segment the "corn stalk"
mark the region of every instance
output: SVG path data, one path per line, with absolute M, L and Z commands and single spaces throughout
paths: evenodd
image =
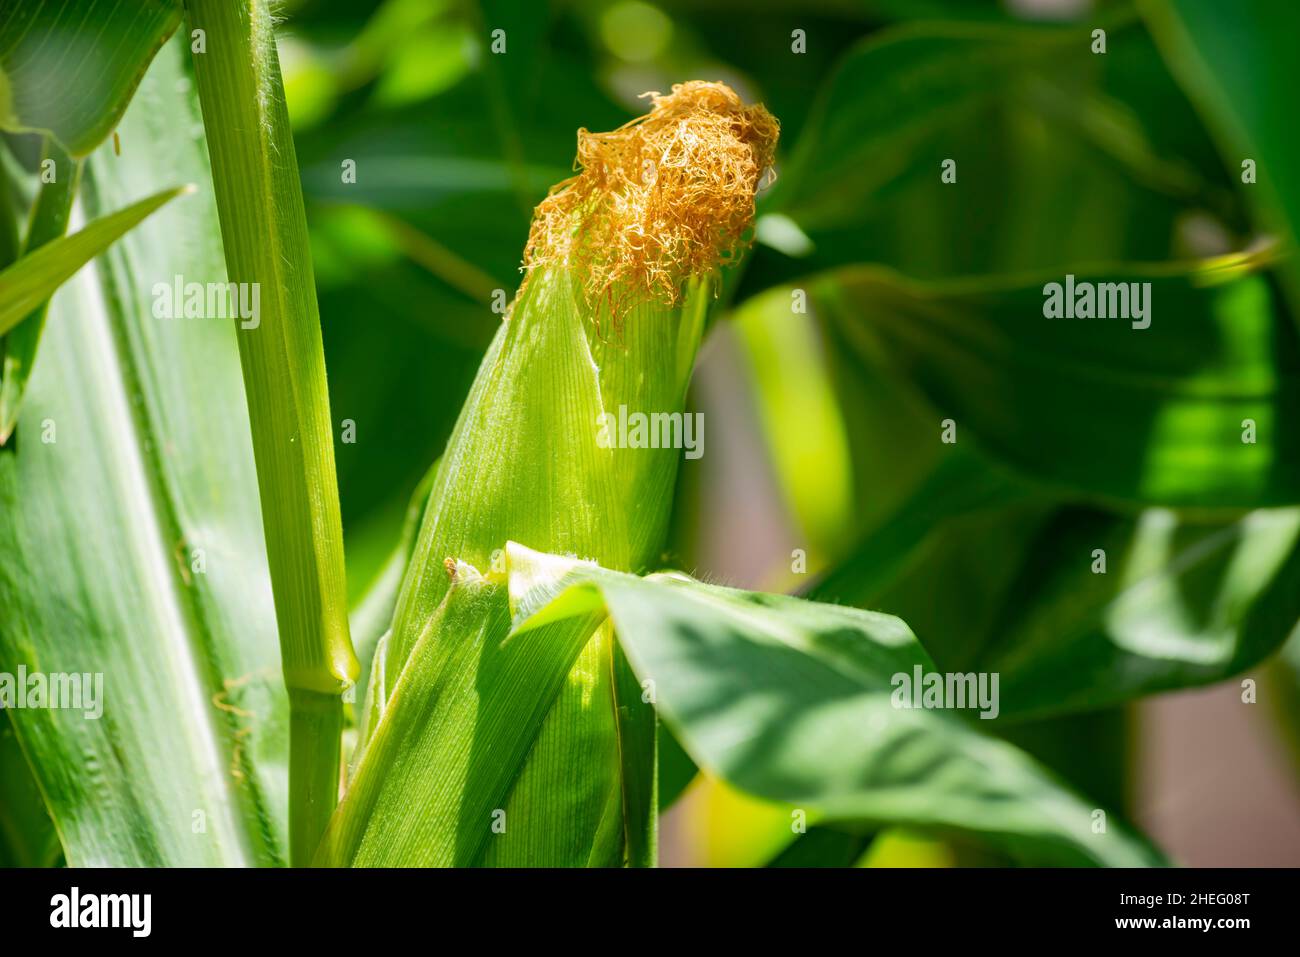
M 240 324 L 239 344 L 250 417 L 285 679 L 290 701 L 290 858 L 294 864 L 308 862 L 338 797 L 343 693 L 359 673 L 348 631 L 341 523 L 320 323 L 302 196 L 269 10 L 265 1 L 187 0 L 197 83 L 212 164 L 229 280 L 257 285 L 262 314 Z

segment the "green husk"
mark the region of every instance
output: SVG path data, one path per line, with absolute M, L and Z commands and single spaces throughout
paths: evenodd
M 580 133 L 581 176 L 557 187 L 538 210 L 525 260 L 530 275 L 489 348 L 442 459 L 393 618 L 374 663 L 356 774 L 325 843 L 321 860 L 334 864 L 647 865 L 655 863 L 655 714 L 607 625 L 597 617 L 566 622 L 550 653 L 527 661 L 537 637 L 509 638 L 510 597 L 522 572 L 506 553 L 507 542 L 596 561 L 605 567 L 640 573 L 661 564 L 681 448 L 617 448 L 601 425 L 624 407 L 631 412 L 681 414 L 719 267 L 739 246 L 775 136 L 775 123 L 762 107 L 748 107 L 718 84 L 689 84 L 657 100 L 646 124 L 607 134 Z M 491 744 L 490 781 L 460 759 Z M 399 757 L 398 739 L 427 754 L 420 762 Z M 639 179 L 644 155 L 661 163 L 653 178 Z M 479 611 L 464 611 L 469 590 Z
M 481 600 L 493 607 L 499 623 L 478 642 L 477 661 L 466 661 L 467 626 L 443 621 L 457 588 L 446 568 L 449 557 L 500 581 L 507 540 L 599 560 L 612 567 L 641 571 L 658 563 L 667 526 L 680 449 L 601 449 L 597 424 L 600 413 L 627 407 L 680 412 L 711 294 L 706 282 L 693 283 L 679 309 L 643 304 L 622 319 L 621 341 L 602 338 L 575 299 L 574 283 L 566 270 L 535 276 L 491 345 L 445 454 L 399 599 L 392 629 L 375 661 L 367 713 L 380 712 L 370 727 L 411 725 L 428 690 L 413 679 L 425 671 L 487 674 L 495 649 L 509 633 L 505 588 Z M 382 863 L 613 865 L 653 861 L 654 718 L 607 628 L 592 620 L 580 638 L 578 658 L 556 692 L 500 808 L 511 826 L 479 845 L 466 857 L 463 835 L 446 831 L 446 853 L 413 859 L 363 856 L 353 862 Z M 390 783 L 401 779 L 388 768 L 386 789 L 395 807 L 408 802 L 419 815 L 432 816 L 434 809 L 401 797 Z M 385 767 L 384 752 L 366 752 L 360 766 Z M 471 715 L 456 726 L 468 740 L 475 736 L 478 724 Z M 377 707 L 374 697 L 388 698 L 402 681 L 404 696 Z M 467 683 L 456 696 L 473 695 L 475 685 Z M 435 771 L 441 777 L 453 773 L 445 764 Z

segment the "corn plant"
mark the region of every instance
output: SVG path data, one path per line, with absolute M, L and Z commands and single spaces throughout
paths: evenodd
M 990 98 L 1031 87 L 1045 116 L 1071 94 L 1046 78 L 1096 39 L 1085 26 L 901 28 L 851 48 L 789 145 L 777 114 L 716 80 L 687 78 L 642 100 L 644 113 L 604 133 L 577 128 L 573 176 L 550 178 L 534 207 L 528 167 L 515 162 L 509 186 L 532 209 L 519 274 L 441 452 L 410 496 L 400 536 L 370 587 L 351 602 L 338 478 L 342 419 L 331 407 L 313 243 L 271 10 L 265 0 L 49 0 L 0 11 L 0 336 L 0 863 L 81 866 L 656 866 L 661 811 L 700 778 L 766 809 L 772 864 L 851 864 L 884 835 L 915 835 L 983 861 L 1062 865 L 1161 865 L 1167 858 L 1097 783 L 1065 772 L 1043 729 L 1078 715 L 1097 750 L 1111 749 L 1119 707 L 1148 694 L 1223 681 L 1278 655 L 1300 616 L 1300 489 L 1294 416 L 1300 394 L 1294 187 L 1274 175 L 1248 204 L 1125 132 L 1111 158 L 1170 203 L 1215 205 L 1268 237 L 1201 258 L 1110 266 L 1068 249 L 1062 270 L 910 278 L 851 251 L 855 204 L 882 188 L 928 124 L 983 122 L 972 84 Z M 733 588 L 679 571 L 675 527 L 695 500 L 690 462 L 706 435 L 690 394 L 705 337 L 727 327 L 756 378 L 754 398 L 778 483 L 803 534 L 784 594 Z M 1240 108 L 1254 93 L 1185 65 L 1235 37 L 1195 4 L 1157 3 L 1104 20 L 1111 37 L 1159 45 L 1227 157 L 1245 143 L 1275 170 L 1300 157 Z M 359 218 L 476 294 L 496 293 L 474 265 L 380 210 Z M 1052 280 L 1130 294 L 1131 321 L 1069 323 L 1046 312 Z M 888 459 L 898 429 L 928 436 L 866 491 L 853 487 L 852 454 Z M 1099 96 L 1081 126 L 1114 120 Z M 390 29 L 414 8 L 393 2 Z

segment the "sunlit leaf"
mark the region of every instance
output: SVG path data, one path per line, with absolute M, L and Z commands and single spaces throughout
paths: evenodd
M 0 129 L 51 132 L 73 155 L 82 156 L 94 149 L 117 125 L 150 62 L 181 20 L 181 4 L 175 0 L 43 0 L 8 4 L 0 14 Z
M 1291 326 L 1268 274 L 1253 272 L 1248 259 L 1199 266 L 1084 270 L 1067 275 L 926 285 L 907 282 L 885 271 L 863 268 L 830 274 L 810 285 L 810 296 L 871 366 L 922 395 L 932 418 L 936 444 L 951 421 L 948 440 L 968 441 L 1047 487 L 1121 505 L 1161 505 L 1194 512 L 1212 512 L 1300 502 L 1300 422 L 1300 355 Z M 1076 283 L 1076 299 L 1087 285 L 1107 301 L 1112 318 L 1048 318 L 1050 298 L 1069 295 L 1067 283 Z M 1130 302 L 1124 315 L 1115 308 L 1121 294 Z
M 180 275 L 221 283 L 225 278 L 210 186 L 151 217 L 58 292 L 15 435 L 0 459 L 0 671 L 89 676 L 88 692 L 101 683 L 100 718 L 86 719 L 83 710 L 39 708 L 8 711 L 73 865 L 235 865 L 283 863 L 285 856 L 285 709 L 268 576 L 233 324 L 217 319 L 156 318 L 153 284 Z M 174 135 L 198 122 L 198 103 L 182 92 L 183 50 L 176 44 L 158 57 L 121 126 L 131 148 L 119 157 L 106 145 L 88 160 L 83 188 L 87 216 L 117 208 L 169 181 L 209 182 L 203 142 Z M 126 209 L 158 207 L 158 196 Z
M 557 586 L 553 580 L 518 604 L 522 634 L 529 634 L 528 610 L 536 610 L 539 627 L 555 627 L 557 615 L 606 608 L 639 676 L 654 685 L 658 710 L 700 765 L 747 792 L 817 814 L 818 820 L 903 824 L 935 831 L 975 834 L 1028 862 L 1139 866 L 1160 863 L 1160 855 L 1142 839 L 1112 824 L 1104 834 L 1093 831 L 1093 804 L 1079 798 L 1024 753 L 987 735 L 951 710 L 897 708 L 892 701 L 895 675 L 934 670 L 934 664 L 902 620 L 881 614 L 705 585 L 674 574 L 643 579 L 573 562 Z

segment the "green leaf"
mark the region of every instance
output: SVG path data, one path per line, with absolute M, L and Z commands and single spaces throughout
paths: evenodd
M 1293 246 L 1300 237 L 1300 188 L 1293 171 L 1300 167 L 1300 133 L 1289 117 L 1291 92 L 1300 87 L 1300 64 L 1295 55 L 1295 38 L 1300 31 L 1300 5 L 1262 0 L 1244 0 L 1230 5 L 1178 0 L 1145 0 L 1140 6 L 1172 72 L 1179 78 L 1217 136 L 1226 165 L 1235 175 L 1261 222 L 1286 237 Z M 1300 262 L 1293 254 L 1284 264 L 1293 308 L 1300 315 Z M 1252 160 L 1256 181 L 1244 185 L 1244 162 Z
M 1145 30 L 1121 17 L 1109 17 L 1107 55 L 1092 55 L 1090 31 L 1056 25 L 919 23 L 873 34 L 852 48 L 827 79 L 765 206 L 743 292 L 792 283 L 811 272 L 855 263 L 882 263 L 916 279 L 1021 272 L 1082 262 L 1161 261 L 1175 253 L 1206 255 L 1246 246 L 1245 214 L 1194 111 L 1163 66 Z M 1214 238 L 1208 247 L 1190 245 L 1207 233 Z
M 80 177 L 80 163 L 72 160 L 54 141 L 46 139 L 42 168 L 48 163 L 55 179 L 42 185 L 32 212 L 26 243 L 29 250 L 63 236 L 67 229 Z M 12 433 L 46 321 L 47 303 L 13 329 L 3 340 L 3 365 L 0 369 L 0 445 L 4 445 Z
M 1082 28 L 945 22 L 905 25 L 866 37 L 845 56 L 823 88 L 769 202 L 805 229 L 826 229 L 850 220 L 871 197 L 907 170 L 918 150 L 939 132 L 1034 84 L 1037 72 L 1048 69 L 1074 77 L 1090 66 L 1089 31 Z M 932 169 L 933 180 L 938 181 L 939 168 Z
M 1003 718 L 1017 718 L 1096 709 L 1157 692 L 1221 681 L 1263 660 L 1288 637 L 1300 612 L 1300 512 L 1294 509 L 1258 510 L 1229 521 L 1196 522 L 1165 509 L 1148 509 L 1132 517 L 1036 496 L 1012 484 L 982 496 L 978 462 L 964 458 L 947 461 L 886 524 L 867 536 L 852 556 L 812 589 L 811 597 L 883 610 L 906 618 L 924 637 L 927 648 L 945 670 L 999 672 Z
M 643 579 L 581 563 L 542 558 L 554 570 L 518 603 L 516 636 L 606 607 L 639 677 L 653 689 L 659 712 L 699 765 L 751 794 L 806 810 L 810 819 L 908 825 L 934 831 L 974 834 L 1030 863 L 1137 865 L 1161 864 L 1161 855 L 1147 843 L 1112 820 L 1104 833 L 1093 833 L 1094 808 L 1018 749 L 989 737 L 952 711 L 894 707 L 895 676 L 935 667 L 904 622 L 886 615 L 706 585 L 678 575 L 656 575 Z
M 291 745 L 291 850 L 294 863 L 309 862 L 338 796 L 342 695 L 360 671 L 350 642 L 341 517 L 319 313 L 300 180 L 281 80 L 271 14 L 265 0 L 237 6 L 222 0 L 187 0 L 192 26 L 207 33 L 207 50 L 194 59 L 230 281 L 261 290 L 259 314 L 240 322 L 238 337 L 252 431 L 285 678 L 294 714 Z
M 0 274 L 0 335 L 5 334 L 43 304 L 64 283 L 93 258 L 99 255 L 126 233 L 173 198 L 193 191 L 194 187 L 188 185 L 162 191 L 95 220 L 74 234 L 56 239 L 27 254 Z
M 0 14 L 0 129 L 51 133 L 75 156 L 86 156 L 117 126 L 150 62 L 181 21 L 181 8 L 177 0 L 44 0 L 10 4 Z
M 1045 487 L 1123 506 L 1157 505 L 1205 514 L 1300 502 L 1300 423 L 1293 421 L 1300 404 L 1300 352 L 1268 275 L 1255 271 L 1255 257 L 1229 257 L 1191 266 L 1077 270 L 1076 283 L 1150 283 L 1145 298 L 1149 328 L 1134 328 L 1138 320 L 1046 318 L 1048 283 L 1064 284 L 1065 276 L 920 284 L 868 267 L 832 272 L 808 284 L 811 297 L 871 367 L 915 390 L 931 413 L 936 443 L 946 418 L 955 423 L 957 443 L 970 442 Z
M 233 326 L 217 319 L 156 319 L 153 285 L 181 275 L 200 281 L 225 282 L 211 192 L 205 189 L 151 217 L 53 297 L 48 327 L 13 439 L 0 453 L 0 655 L 6 672 L 102 676 L 102 718 L 86 719 L 81 710 L 34 708 L 8 710 L 73 866 L 281 864 L 285 858 L 285 700 L 276 647 L 275 624 Z M 82 192 L 88 216 L 122 205 L 167 181 L 210 181 L 203 142 L 175 134 L 199 122 L 180 43 L 158 56 L 121 125 L 129 149 L 119 157 L 107 146 L 87 160 Z
M 1205 525 L 1181 521 L 1167 510 L 1150 509 L 1133 520 L 1075 508 L 1055 515 L 1037 536 L 972 667 L 1000 673 L 1007 716 L 1088 710 L 1160 691 L 1198 686 L 1226 679 L 1260 662 L 1284 643 L 1300 617 L 1300 509 L 1259 510 L 1231 523 Z M 1106 553 L 1106 573 L 1093 573 L 1099 547 Z

